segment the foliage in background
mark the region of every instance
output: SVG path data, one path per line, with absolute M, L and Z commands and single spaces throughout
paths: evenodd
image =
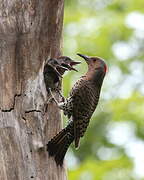
M 84 138 L 82 139 L 80 148 L 76 150 L 72 147 L 67 157 L 69 164 L 69 179 L 72 180 L 131 180 L 144 179 L 144 95 L 144 31 L 144 0 L 84 0 L 66 0 L 65 5 L 64 32 L 64 54 L 83 62 L 78 66 L 79 73 L 72 72 L 65 76 L 64 81 L 64 95 L 67 96 L 73 84 L 87 69 L 85 62 L 75 55 L 79 52 L 91 56 L 99 56 L 105 59 L 109 67 L 109 69 L 102 88 L 101 99 L 97 110 L 92 119 L 89 127 Z

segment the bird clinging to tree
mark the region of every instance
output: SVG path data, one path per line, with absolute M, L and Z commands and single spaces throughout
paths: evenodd
M 61 56 L 57 58 L 54 58 L 48 59 L 44 67 L 44 73 L 43 71 L 45 84 L 46 86 L 47 92 L 49 92 L 49 89 L 57 91 L 59 91 L 59 84 L 63 74 L 66 72 L 64 71 L 70 71 L 72 70 L 77 71 L 73 66 L 80 64 L 80 62 L 77 62 L 66 56 Z
M 77 54 L 85 60 L 88 66 L 88 70 L 86 74 L 79 79 L 74 85 L 71 91 L 69 97 L 63 102 L 59 103 L 57 102 L 52 93 L 52 96 L 57 104 L 59 108 L 63 110 L 65 115 L 67 115 L 70 120 L 68 126 L 63 129 L 54 137 L 48 142 L 47 146 L 47 150 L 49 153 L 49 155 L 54 157 L 57 164 L 57 165 L 61 165 L 63 164 L 63 160 L 68 148 L 73 141 L 74 141 L 75 145 L 75 149 L 79 147 L 79 142 L 81 137 L 83 137 L 86 130 L 88 126 L 90 119 L 92 115 L 95 110 L 98 103 L 102 84 L 106 73 L 107 67 L 105 63 L 101 58 L 97 57 L 89 57 L 81 54 Z

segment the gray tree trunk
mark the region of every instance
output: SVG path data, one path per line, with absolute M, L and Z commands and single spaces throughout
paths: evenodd
M 63 12 L 64 0 L 0 0 L 0 180 L 28 180 L 32 179 L 41 180 L 66 180 L 65 168 L 57 167 L 54 160 L 48 156 L 45 146 L 49 139 L 61 129 L 61 119 L 59 110 L 54 103 L 49 104 L 46 113 L 45 110 L 47 95 L 43 78 L 43 71 L 44 63 L 47 57 L 55 57 L 60 55 L 60 45 L 63 20 Z

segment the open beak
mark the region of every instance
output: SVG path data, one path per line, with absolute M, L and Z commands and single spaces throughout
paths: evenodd
M 73 70 L 77 72 L 79 71 L 70 65 L 67 65 L 69 70 Z
M 70 66 L 74 66 L 80 64 L 82 62 L 75 61 L 71 61 L 70 64 Z
M 70 63 L 69 68 L 70 66 L 70 70 L 73 70 L 77 72 L 79 71 L 72 66 L 75 66 L 81 63 L 82 62 L 77 61 L 73 61 L 73 59 Z
M 79 53 L 76 54 L 81 57 L 87 62 L 89 61 L 89 57 L 85 55 L 83 55 Z
M 61 77 L 62 79 L 63 77 L 62 76 L 57 69 L 58 68 L 65 71 L 72 70 L 68 68 L 70 67 L 65 67 L 61 65 L 57 65 L 56 69 L 55 67 L 54 69 L 57 75 Z
M 71 70 L 69 71 L 73 70 L 78 72 L 77 69 L 76 70 L 73 66 L 77 64 L 80 64 L 80 62 L 73 62 L 75 63 L 71 62 L 69 63 L 71 64 L 65 63 L 67 64 L 62 63 L 62 66 L 67 68 L 67 70 Z
M 61 65 L 57 65 L 57 68 L 59 68 L 66 71 L 69 70 L 68 68 Z

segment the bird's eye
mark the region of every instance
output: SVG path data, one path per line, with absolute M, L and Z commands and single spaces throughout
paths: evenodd
M 96 62 L 96 59 L 93 59 L 94 62 Z

